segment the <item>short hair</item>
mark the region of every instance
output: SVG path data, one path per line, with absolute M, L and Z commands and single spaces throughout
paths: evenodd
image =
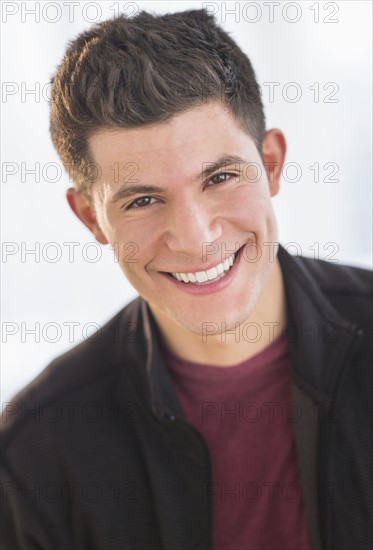
M 52 80 L 50 119 L 51 138 L 65 168 L 73 179 L 76 189 L 90 199 L 91 186 L 98 174 L 89 149 L 88 138 L 101 129 L 130 128 L 166 122 L 174 116 L 210 100 L 216 99 L 225 102 L 240 125 L 252 138 L 260 154 L 265 130 L 265 119 L 260 90 L 250 61 L 229 35 L 218 26 L 213 15 L 202 9 L 161 15 L 155 15 L 142 11 L 132 18 L 122 16 L 96 24 L 69 43 L 65 55 Z

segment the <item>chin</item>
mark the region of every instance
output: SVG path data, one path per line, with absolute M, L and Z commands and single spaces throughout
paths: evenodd
M 250 307 L 247 303 L 245 308 L 239 307 L 230 308 L 218 306 L 210 309 L 209 313 L 204 312 L 199 314 L 195 310 L 188 315 L 175 316 L 174 320 L 186 330 L 199 336 L 203 336 L 209 333 L 211 334 L 221 334 L 227 331 L 233 330 L 231 331 L 237 330 L 237 323 L 240 325 L 248 320 L 254 309 L 254 307 Z

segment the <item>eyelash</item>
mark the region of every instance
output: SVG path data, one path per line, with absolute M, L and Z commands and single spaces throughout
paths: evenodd
M 156 197 L 145 196 L 137 198 L 133 201 L 126 207 L 125 206 L 125 210 L 134 209 L 144 209 L 152 207 L 154 203 L 143 206 L 135 206 L 136 202 L 145 199 L 153 199 Z M 209 181 L 212 181 L 213 179 L 223 175 L 225 176 L 229 176 L 229 178 L 220 182 L 214 184 L 213 186 L 216 186 L 223 185 L 229 181 L 230 181 L 231 177 L 237 177 L 238 175 L 234 173 L 228 172 L 220 172 L 211 177 Z

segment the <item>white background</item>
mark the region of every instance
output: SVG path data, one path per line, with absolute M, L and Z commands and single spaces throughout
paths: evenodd
M 249 56 L 262 89 L 268 128 L 279 127 L 285 132 L 288 145 L 287 163 L 296 163 L 303 173 L 298 181 L 289 181 L 298 175 L 291 167 L 283 179 L 281 192 L 274 202 L 281 244 L 296 242 L 304 255 L 313 256 L 317 246 L 321 260 L 335 250 L 333 258 L 340 263 L 369 267 L 371 263 L 371 147 L 371 83 L 371 27 L 372 5 L 370 1 L 298 2 L 107 2 L 80 2 L 73 8 L 72 2 L 17 2 L 2 2 L 2 264 L 2 400 L 6 401 L 43 369 L 49 361 L 93 332 L 94 324 L 102 325 L 136 295 L 114 261 L 114 253 L 107 247 L 85 246 L 93 241 L 91 235 L 70 211 L 64 195 L 70 184 L 64 172 L 53 182 L 57 172 L 50 163 L 61 164 L 49 139 L 48 83 L 63 55 L 67 42 L 96 21 L 112 17 L 116 12 L 129 14 L 140 9 L 160 13 L 200 8 L 204 3 Z M 326 180 L 332 169 L 325 163 L 334 163 L 339 167 L 334 182 Z M 40 163 L 40 181 L 35 181 L 35 174 L 26 172 Z M 40 262 L 34 255 L 21 252 L 40 246 Z M 277 83 L 272 101 L 269 94 L 269 82 Z M 295 83 L 301 91 L 300 100 L 294 101 L 296 88 L 288 83 Z M 68 243 L 77 243 L 70 263 Z M 319 165 L 319 181 L 315 181 L 315 172 L 308 167 Z M 38 343 L 35 335 L 26 331 L 34 329 L 41 335 Z M 95 262 L 89 260 L 101 251 L 102 256 Z M 58 250 L 61 254 L 60 261 L 52 262 Z M 268 3 L 273 5 L 273 21 Z M 314 95 L 319 88 L 319 102 Z M 54 328 L 58 323 L 60 334 Z

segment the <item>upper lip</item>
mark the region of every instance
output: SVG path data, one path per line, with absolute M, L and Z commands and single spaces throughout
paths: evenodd
M 177 269 L 161 270 L 162 272 L 167 273 L 195 273 L 204 271 L 208 271 L 210 269 L 214 268 L 218 265 L 223 262 L 230 257 L 233 253 L 234 252 L 229 252 L 227 251 L 224 256 L 224 258 L 221 258 L 217 261 L 208 265 L 204 264 L 202 268 L 201 266 L 195 267 L 189 267 L 186 269 L 181 269 L 178 267 Z M 242 247 L 241 247 L 237 249 L 237 250 L 234 254 L 236 255 Z

